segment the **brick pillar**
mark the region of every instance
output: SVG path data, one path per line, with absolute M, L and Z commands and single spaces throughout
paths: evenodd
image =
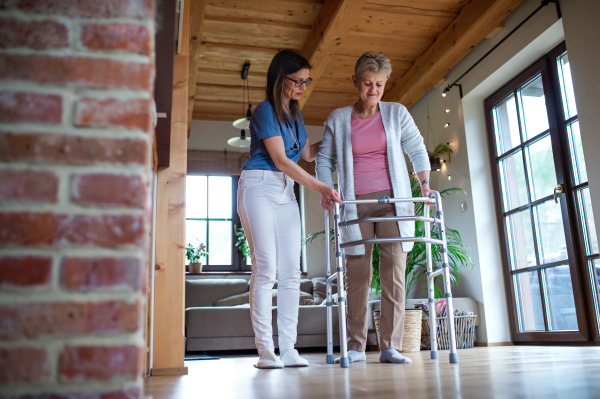
M 130 399 L 142 397 L 145 344 L 143 331 L 151 197 L 151 155 L 153 132 L 151 113 L 153 81 L 154 0 L 0 0 L 0 396 L 13 398 L 109 398 Z

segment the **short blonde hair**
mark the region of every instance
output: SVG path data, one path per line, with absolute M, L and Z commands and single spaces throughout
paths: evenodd
M 369 51 L 363 54 L 358 60 L 355 66 L 355 75 L 358 79 L 361 75 L 361 74 L 368 71 L 373 72 L 380 72 L 385 73 L 387 79 L 391 74 L 392 70 L 391 66 L 390 59 L 383 54 L 375 55 L 373 52 Z

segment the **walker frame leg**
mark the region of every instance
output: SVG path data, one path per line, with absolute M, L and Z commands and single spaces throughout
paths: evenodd
M 340 212 L 340 206 L 338 203 L 334 203 L 334 223 L 335 245 L 336 267 L 338 287 L 338 306 L 340 335 L 340 346 L 341 352 L 340 367 L 345 368 L 349 368 L 349 361 L 347 351 L 347 337 L 346 314 L 346 297 L 344 275 L 343 260 L 340 245 L 340 234 L 339 230 Z
M 448 252 L 445 228 L 443 212 L 441 201 L 441 195 L 437 192 L 435 195 L 436 199 L 437 217 L 439 220 L 438 228 L 440 239 L 443 242 L 441 250 L 442 260 L 442 272 L 444 289 L 444 293 L 446 304 L 446 314 L 448 327 L 450 351 L 449 358 L 450 363 L 459 363 L 456 342 L 456 338 L 454 320 L 454 312 L 451 289 L 451 281 L 450 277 Z
M 325 213 L 325 226 L 326 248 L 326 307 L 327 329 L 327 348 L 326 363 L 330 364 L 334 364 L 333 345 L 332 320 L 332 309 L 333 305 L 332 300 L 332 281 L 328 280 L 331 274 L 330 249 L 330 212 L 326 210 Z
M 429 324 L 430 344 L 431 354 L 430 352 L 431 359 L 438 359 L 437 344 L 437 332 L 435 306 L 435 301 L 434 278 L 431 274 L 433 272 L 431 243 L 426 243 L 427 278 L 428 294 Z M 431 238 L 431 224 L 428 222 L 424 222 L 424 230 L 426 238 Z M 431 206 L 425 203 L 423 208 L 424 216 L 429 216 Z

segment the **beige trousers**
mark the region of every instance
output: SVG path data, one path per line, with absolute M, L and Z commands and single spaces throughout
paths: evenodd
M 379 244 L 380 252 L 381 309 L 380 328 L 380 349 L 402 349 L 402 342 L 405 312 L 405 274 L 407 253 L 403 252 L 401 242 Z M 365 352 L 368 329 L 367 325 L 368 317 L 373 317 L 367 311 L 368 297 L 372 279 L 372 260 L 373 244 L 365 244 L 365 254 L 356 256 L 346 255 L 347 283 L 347 299 L 348 349 Z M 397 222 L 359 223 L 362 239 L 400 237 L 399 228 Z M 373 217 L 396 216 L 395 204 L 369 204 L 367 205 L 357 205 L 358 218 Z M 375 199 L 385 196 L 393 196 L 390 190 L 361 195 L 357 195 L 355 199 Z

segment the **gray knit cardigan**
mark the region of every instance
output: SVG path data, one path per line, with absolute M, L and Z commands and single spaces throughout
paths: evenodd
M 379 105 L 386 136 L 388 162 L 394 198 L 406 198 L 411 197 L 410 177 L 407 168 L 403 151 L 408 155 L 416 173 L 430 169 L 428 154 L 421 135 L 406 107 L 398 103 L 380 101 Z M 333 173 L 338 171 L 338 190 L 343 200 L 355 200 L 353 162 L 353 154 L 351 144 L 351 118 L 352 106 L 334 110 L 325 122 L 322 140 L 316 162 L 316 168 L 317 178 L 333 188 Z M 362 239 L 359 224 L 341 228 L 342 242 L 348 242 Z M 414 237 L 415 229 L 415 222 L 398 222 L 401 237 Z M 397 215 L 414 215 L 414 203 L 395 203 Z M 347 205 L 342 207 L 342 220 L 349 220 L 358 218 L 356 205 Z M 364 245 L 345 248 L 343 252 L 348 255 L 361 255 L 365 253 Z M 410 251 L 413 246 L 412 242 L 402 243 L 404 252 Z

